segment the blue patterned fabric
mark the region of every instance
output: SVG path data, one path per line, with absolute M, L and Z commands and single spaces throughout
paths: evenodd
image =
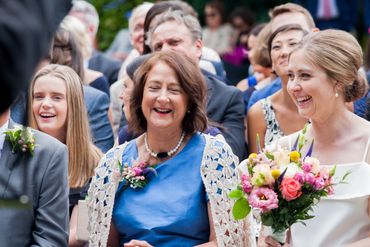
M 143 189 L 135 190 L 128 188 L 122 193 L 117 193 L 113 210 L 113 220 L 120 235 L 120 246 L 128 242 L 132 239 L 144 240 L 154 246 L 192 246 L 208 242 L 209 238 L 209 222 L 207 208 L 207 199 L 205 190 L 200 173 L 200 168 L 205 146 L 205 137 L 199 134 L 194 134 L 184 148 L 177 155 L 166 161 L 156 166 L 157 176 L 151 174 L 149 183 Z M 138 152 L 136 143 L 136 139 L 129 142 L 122 156 L 123 163 L 127 162 L 130 166 L 133 159 L 138 159 Z M 124 186 L 122 182 L 117 191 Z

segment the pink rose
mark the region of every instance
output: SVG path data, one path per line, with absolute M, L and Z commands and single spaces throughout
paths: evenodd
M 296 180 L 292 178 L 284 178 L 280 186 L 280 189 L 282 193 L 283 198 L 288 201 L 294 200 L 295 199 L 299 197 L 302 193 L 301 188 L 301 184 Z

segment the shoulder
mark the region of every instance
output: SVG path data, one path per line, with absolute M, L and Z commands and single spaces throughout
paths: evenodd
M 109 103 L 109 98 L 107 94 L 97 89 L 87 85 L 84 85 L 83 87 L 84 93 L 84 97 L 87 108 L 89 109 L 91 105 L 94 105 L 94 103 L 101 102 L 107 102 L 108 105 Z
M 205 150 L 207 157 L 211 157 L 213 156 L 215 157 L 211 158 L 213 160 L 217 155 L 217 157 L 221 157 L 226 156 L 234 159 L 234 158 L 238 159 L 236 157 L 233 153 L 231 148 L 224 138 L 222 138 L 219 136 L 211 136 L 210 134 L 206 134 L 202 133 L 201 135 L 203 135 L 205 139 L 206 143 Z
M 213 75 L 212 75 L 208 73 L 207 74 L 203 73 L 205 77 L 207 84 L 207 86 L 212 88 L 218 92 L 222 93 L 223 97 L 225 97 L 225 93 L 228 94 L 236 95 L 240 95 L 241 97 L 241 91 L 234 86 L 227 85 L 226 83 L 220 80 Z
M 263 100 L 259 100 L 253 105 L 251 107 L 248 111 L 248 115 L 247 113 L 248 118 L 254 121 L 258 119 L 264 119 L 263 104 Z
M 53 137 L 42 132 L 34 129 L 31 129 L 34 135 L 35 140 L 36 144 L 36 149 L 50 150 L 61 149 L 66 149 L 66 146 L 58 140 Z

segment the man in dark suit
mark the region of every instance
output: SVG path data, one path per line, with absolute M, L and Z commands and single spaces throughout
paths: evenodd
M 99 22 L 99 16 L 94 6 L 88 2 L 83 0 L 73 0 L 73 5 L 69 15 L 76 17 L 84 24 L 91 40 L 91 44 L 95 44 L 96 34 L 98 30 Z M 103 53 L 94 49 L 92 55 L 88 61 L 88 68 L 94 70 L 102 72 L 108 79 L 109 84 L 113 84 L 118 78 L 118 74 L 121 66 L 121 62 L 117 60 L 113 59 L 109 57 Z
M 13 146 L 10 141 L 5 138 L 4 130 L 13 128 L 14 124 L 9 117 L 9 110 L 0 114 L 0 201 L 2 205 L 0 208 L 0 246 L 67 246 L 69 229 L 68 224 L 69 215 L 68 210 L 68 158 L 66 146 L 55 139 L 43 133 L 33 130 L 33 134 L 36 145 L 34 149 L 34 155 L 30 155 L 30 150 L 23 151 L 19 149 L 12 153 Z M 20 195 L 23 199 L 23 203 L 19 201 Z
M 244 136 L 244 105 L 241 92 L 234 87 L 226 85 L 211 74 L 203 72 L 207 83 L 208 92 L 207 109 L 207 114 L 209 119 L 217 123 L 221 124 L 223 128 L 221 130 L 227 142 L 231 147 L 234 153 L 241 159 L 246 155 L 245 151 Z M 186 15 L 179 11 L 168 11 L 162 15 L 151 24 L 152 26 L 148 33 L 148 40 L 152 51 L 171 50 L 185 53 L 198 62 L 201 56 L 203 44 L 201 38 L 201 34 L 202 30 L 198 21 L 194 16 Z
M 25 90 L 40 58 L 46 55 L 49 47 L 49 43 L 53 34 L 62 18 L 66 15 L 71 5 L 70 1 L 66 0 L 49 0 L 27 1 L 16 1 L 0 0 L 0 91 L 0 113 L 7 109 L 16 97 L 20 91 Z

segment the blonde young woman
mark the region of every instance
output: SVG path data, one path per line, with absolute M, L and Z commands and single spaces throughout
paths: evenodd
M 318 158 L 323 166 L 336 166 L 335 182 L 345 174 L 349 173 L 344 184 L 334 186 L 334 194 L 321 200 L 314 208 L 312 214 L 315 218 L 305 221 L 306 225 L 294 224 L 291 229 L 291 236 L 290 245 L 302 247 L 311 246 L 330 246 L 337 247 L 342 246 L 355 247 L 370 246 L 370 127 L 370 123 L 351 112 L 346 106 L 346 102 L 351 102 L 363 96 L 367 91 L 367 82 L 361 70 L 363 54 L 361 47 L 353 36 L 347 32 L 336 30 L 325 30 L 308 36 L 290 55 L 288 70 L 289 79 L 288 84 L 288 91 L 298 109 L 299 114 L 311 122 L 308 127 L 306 136 L 307 141 L 301 152 L 305 155 L 311 148 L 313 157 Z M 294 143 L 297 138 L 297 133 L 279 140 L 279 144 L 289 147 L 288 143 Z M 270 246 L 281 246 L 268 237 L 265 242 Z
M 60 65 L 47 65 L 36 74 L 31 83 L 29 93 L 29 125 L 34 128 L 50 135 L 67 145 L 69 155 L 68 166 L 69 183 L 70 191 L 69 197 L 70 203 L 70 235 L 69 240 L 70 246 L 81 246 L 84 244 L 76 241 L 76 220 L 77 204 L 79 199 L 84 199 L 90 182 L 90 178 L 93 176 L 94 170 L 102 155 L 99 149 L 92 143 L 89 128 L 86 109 L 83 98 L 82 85 L 80 79 L 74 70 L 66 66 Z

